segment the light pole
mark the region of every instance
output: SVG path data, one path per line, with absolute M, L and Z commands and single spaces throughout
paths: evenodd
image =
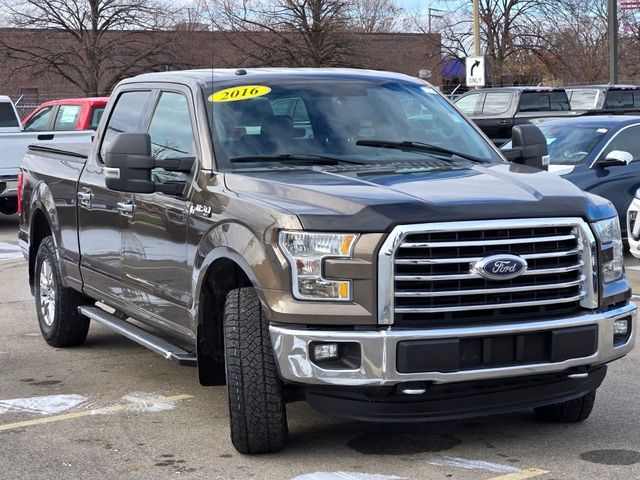
M 481 56 L 480 45 L 480 33 L 479 10 L 479 0 L 473 0 L 473 26 L 474 48 L 474 56 Z
M 608 0 L 608 29 L 609 51 L 609 81 L 614 84 L 618 83 L 618 30 L 617 7 L 617 0 Z

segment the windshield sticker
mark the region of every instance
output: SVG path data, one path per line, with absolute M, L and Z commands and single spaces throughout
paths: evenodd
M 233 87 L 218 91 L 209 96 L 209 102 L 228 102 L 245 100 L 265 95 L 271 92 L 271 88 L 266 86 L 251 85 L 247 86 Z
M 600 128 L 595 132 L 603 134 L 606 133 L 607 133 L 608 129 L 606 128 Z

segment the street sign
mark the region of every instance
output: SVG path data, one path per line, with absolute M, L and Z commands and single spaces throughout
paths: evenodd
M 466 85 L 469 87 L 481 87 L 485 86 L 485 60 L 483 56 L 479 56 L 475 57 L 466 57 Z

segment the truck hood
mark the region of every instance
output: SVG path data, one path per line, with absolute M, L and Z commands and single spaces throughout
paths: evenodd
M 547 217 L 579 217 L 592 221 L 616 215 L 613 205 L 602 198 L 586 194 L 574 185 L 556 175 L 515 164 L 502 163 L 487 165 L 454 165 L 447 167 L 420 164 L 384 166 L 286 168 L 228 173 L 224 176 L 227 188 L 241 195 L 248 195 L 297 215 L 305 229 L 317 230 L 372 232 L 387 231 L 400 224 L 492 219 Z

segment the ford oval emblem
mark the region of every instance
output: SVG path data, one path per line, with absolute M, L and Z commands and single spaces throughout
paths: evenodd
M 507 280 L 515 278 L 525 273 L 528 267 L 526 260 L 518 256 L 517 255 L 493 255 L 482 259 L 473 265 L 472 270 L 487 279 L 494 280 Z

